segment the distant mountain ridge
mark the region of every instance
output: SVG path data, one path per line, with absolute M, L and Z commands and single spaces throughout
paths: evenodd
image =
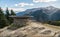
M 34 16 L 34 20 L 35 19 L 39 21 L 50 21 L 54 20 L 52 21 L 59 20 L 60 20 L 60 9 L 56 8 L 52 6 L 48 6 L 50 7 L 38 8 L 29 9 L 23 12 L 23 16 L 24 15 Z M 17 13 L 20 14 L 22 13 Z M 19 14 L 18 16 L 20 16 Z

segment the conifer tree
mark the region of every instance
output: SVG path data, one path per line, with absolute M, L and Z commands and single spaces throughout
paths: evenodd
M 10 14 L 8 8 L 6 10 L 6 14 L 5 15 L 10 25 L 10 16 L 9 18 Z
M 0 6 L 0 28 L 2 28 L 8 25 L 7 19 L 6 18 L 4 14 L 2 9 L 1 8 Z
M 11 15 L 14 15 L 12 16 L 16 15 L 14 11 L 12 9 L 11 11 Z
M 9 15 L 14 16 L 16 15 L 12 9 L 11 12 L 11 14 Z M 10 17 L 10 21 L 12 24 L 14 19 L 12 17 L 11 19 Z
M 9 24 L 12 24 L 13 23 L 13 18 L 10 18 L 9 16 L 15 15 L 14 11 L 12 10 L 10 11 L 10 13 L 9 12 L 8 8 L 6 9 L 6 18 L 7 18 L 7 20 L 8 20 Z M 11 14 L 10 14 L 11 13 Z

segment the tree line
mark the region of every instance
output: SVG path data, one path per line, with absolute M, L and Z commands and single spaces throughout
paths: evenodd
M 15 16 L 16 15 L 14 11 L 12 9 L 10 10 L 7 8 L 5 12 L 5 14 L 2 8 L 0 6 L 0 28 L 2 28 L 6 26 L 11 25 L 13 22 L 13 18 L 8 17 L 12 15 Z

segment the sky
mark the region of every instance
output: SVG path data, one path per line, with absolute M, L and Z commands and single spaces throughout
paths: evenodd
M 25 11 L 27 9 L 37 8 L 41 7 L 52 6 L 59 8 L 60 8 L 60 0 L 0 0 L 0 8 L 1 6 L 3 10 L 6 10 L 7 6 L 10 11 L 12 9 L 17 12 Z

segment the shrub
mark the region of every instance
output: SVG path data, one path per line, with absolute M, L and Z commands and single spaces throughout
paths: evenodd
M 59 26 L 60 26 L 60 21 L 49 21 L 48 24 Z
M 25 25 L 20 25 L 22 24 L 17 25 L 15 24 L 11 24 L 8 28 L 8 29 L 15 30 L 22 27 L 27 26 Z

